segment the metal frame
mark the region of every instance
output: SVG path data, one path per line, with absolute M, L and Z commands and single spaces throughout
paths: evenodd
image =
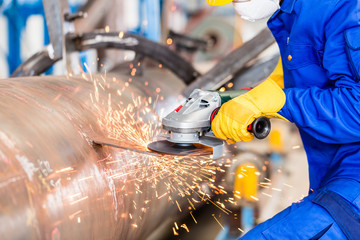
M 101 49 L 110 48 L 127 50 L 131 50 L 141 55 L 155 60 L 171 71 L 189 85 L 183 92 L 186 97 L 195 89 L 215 90 L 234 78 L 238 74 L 242 74 L 243 70 L 247 69 L 250 62 L 255 59 L 266 49 L 276 41 L 269 30 L 265 29 L 241 47 L 237 49 L 223 59 L 212 69 L 202 76 L 192 65 L 166 46 L 137 35 L 126 33 L 122 36 L 119 36 L 119 32 L 105 33 L 107 32 L 93 32 L 81 34 L 77 34 L 73 23 L 64 19 L 64 15 L 69 13 L 68 5 L 59 0 L 44 0 L 45 12 L 47 12 L 47 16 L 56 16 L 53 20 L 48 22 L 48 29 L 56 28 L 50 32 L 50 39 L 52 44 L 41 52 L 36 54 L 23 63 L 14 73 L 11 77 L 39 75 L 59 60 L 65 55 L 65 65 L 68 72 L 77 73 L 81 66 L 79 62 L 78 52 L 90 49 Z M 257 82 L 262 79 L 254 79 L 254 83 Z M 57 4 L 58 8 L 54 9 L 53 5 Z M 148 0 L 151 1 L 159 1 L 157 0 Z M 62 38 L 62 42 L 58 40 Z
M 234 75 L 244 68 L 254 59 L 261 53 L 274 43 L 276 42 L 269 29 L 264 29 L 257 35 L 252 39 L 234 51 L 223 59 L 219 61 L 217 65 L 205 74 L 200 77 L 195 81 L 188 86 L 184 91 L 184 95 L 187 96 L 195 89 L 213 90 L 217 89 L 227 82 L 232 79 Z

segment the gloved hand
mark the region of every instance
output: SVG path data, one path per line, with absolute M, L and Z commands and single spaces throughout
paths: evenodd
M 281 110 L 285 103 L 286 99 L 284 91 L 277 85 L 278 84 L 269 77 L 267 80 L 248 92 L 227 102 L 228 103 L 223 104 L 212 123 L 212 129 L 216 137 L 226 140 L 230 145 L 234 141 L 243 141 L 247 142 L 251 141 L 254 137 L 247 129 L 249 125 L 253 123 L 255 119 L 264 116 L 271 118 L 279 118 L 288 121 L 276 112 Z

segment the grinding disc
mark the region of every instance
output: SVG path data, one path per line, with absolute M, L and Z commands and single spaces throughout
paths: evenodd
M 162 140 L 162 141 L 153 142 L 148 145 L 148 148 L 153 151 L 169 155 L 186 156 L 203 156 L 212 155 L 214 150 L 210 147 L 195 143 L 186 145 L 187 144 L 178 144 L 170 142 L 166 140 Z

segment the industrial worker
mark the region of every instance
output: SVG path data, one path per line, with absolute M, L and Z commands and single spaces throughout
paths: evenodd
M 274 73 L 262 83 L 245 94 L 234 99 L 223 105 L 213 122 L 212 129 L 217 137 L 233 141 L 250 141 L 254 138 L 247 130 L 247 126 L 260 116 L 265 116 L 283 119 L 296 124 L 299 129 L 308 158 L 310 185 L 309 195 L 247 233 L 242 239 L 360 239 L 360 35 L 360 0 L 277 0 L 234 0 L 233 4 L 237 12 L 245 19 L 252 21 L 270 17 L 267 24 L 279 45 L 281 60 Z M 209 4 L 215 6 L 231 3 L 231 0 L 206 0 Z

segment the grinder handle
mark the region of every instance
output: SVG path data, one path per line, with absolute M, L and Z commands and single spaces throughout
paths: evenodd
M 253 123 L 248 126 L 247 130 L 251 133 L 258 139 L 264 139 L 270 134 L 271 128 L 271 123 L 269 119 L 269 118 L 263 116 L 258 118 L 257 117 Z M 210 122 L 212 123 L 213 120 L 216 116 L 220 108 L 218 108 L 214 110 L 211 116 Z
M 258 118 L 253 122 L 253 123 L 248 126 L 248 131 L 252 133 L 257 139 L 264 139 L 270 134 L 271 128 L 271 123 L 269 119 L 269 118 L 263 116 Z

